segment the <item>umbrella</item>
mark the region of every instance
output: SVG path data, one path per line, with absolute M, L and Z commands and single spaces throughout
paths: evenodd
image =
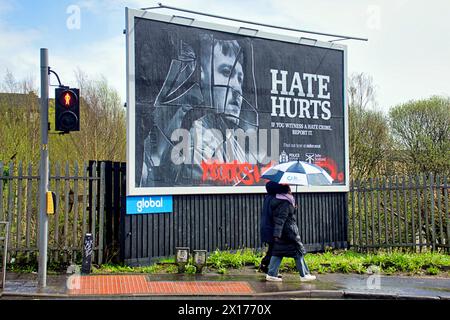
M 261 177 L 278 183 L 285 184 L 312 186 L 332 185 L 333 179 L 323 168 L 316 165 L 301 161 L 289 161 L 291 162 L 282 163 L 274 166 L 266 170 Z

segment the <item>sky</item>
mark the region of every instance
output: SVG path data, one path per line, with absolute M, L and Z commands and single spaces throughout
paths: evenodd
M 450 96 L 450 40 L 450 1 L 446 0 L 314 0 L 242 0 L 238 1 L 196 0 L 187 1 L 177 0 L 160 1 L 164 5 L 256 22 L 286 27 L 367 38 L 368 42 L 352 40 L 339 42 L 348 46 L 348 74 L 364 72 L 372 77 L 376 92 L 377 108 L 386 113 L 392 106 L 412 100 L 427 98 L 433 95 Z M 49 66 L 56 71 L 65 85 L 76 86 L 75 71 L 80 69 L 93 79 L 105 76 L 110 86 L 117 90 L 124 103 L 126 98 L 125 39 L 123 32 L 125 25 L 125 7 L 137 9 L 144 7 L 154 7 L 158 5 L 158 1 L 138 0 L 0 0 L 0 79 L 4 78 L 8 69 L 17 79 L 30 78 L 39 86 L 39 48 L 49 48 Z M 246 26 L 273 33 L 300 36 L 327 41 L 335 38 L 290 32 L 245 24 L 160 8 L 152 11 L 157 13 L 193 17 L 200 20 L 236 26 Z M 52 84 L 56 84 L 56 79 L 51 78 Z

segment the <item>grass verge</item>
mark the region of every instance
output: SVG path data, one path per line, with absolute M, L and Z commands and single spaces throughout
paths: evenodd
M 361 253 L 350 250 L 335 250 L 322 253 L 307 254 L 305 258 L 309 268 L 314 273 L 349 273 L 364 274 L 376 270 L 385 275 L 401 274 L 405 275 L 423 275 L 450 276 L 450 255 L 439 253 L 411 253 L 395 252 Z M 249 249 L 243 249 L 234 251 L 221 251 L 217 250 L 209 254 L 206 267 L 207 271 L 225 274 L 232 270 L 241 269 L 246 266 L 257 268 L 263 255 L 260 251 Z M 132 267 L 113 265 L 103 265 L 94 271 L 98 273 L 142 272 L 149 273 L 179 273 L 174 258 L 169 258 L 148 267 Z M 279 271 L 285 273 L 296 272 L 294 258 L 284 258 Z M 185 268 L 184 273 L 192 274 L 196 272 L 196 266 L 189 263 Z
M 320 274 L 329 273 L 349 273 L 364 274 L 376 269 L 382 274 L 389 275 L 400 274 L 405 275 L 421 275 L 450 276 L 450 255 L 441 253 L 416 253 L 392 252 L 362 253 L 351 250 L 329 250 L 322 253 L 312 253 L 305 256 L 306 261 L 311 272 Z M 204 271 L 216 273 L 225 274 L 233 270 L 238 270 L 248 267 L 256 269 L 259 265 L 264 253 L 253 249 L 242 249 L 233 251 L 216 251 L 209 253 Z M 95 274 L 140 273 L 156 274 L 161 273 L 172 274 L 183 272 L 187 274 L 194 274 L 197 270 L 196 266 L 191 263 L 185 266 L 183 270 L 179 270 L 174 257 L 161 259 L 149 266 L 132 267 L 118 264 L 104 264 L 100 266 L 93 266 L 92 271 Z M 8 265 L 8 271 L 23 273 L 37 272 L 37 264 L 30 264 L 13 262 Z M 280 268 L 280 272 L 287 273 L 296 272 L 294 258 L 284 258 Z M 49 264 L 48 274 L 65 273 L 60 265 Z

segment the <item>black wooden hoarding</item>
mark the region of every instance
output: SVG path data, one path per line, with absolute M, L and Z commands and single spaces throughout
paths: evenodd
M 176 247 L 188 247 L 192 250 L 235 250 L 243 248 L 261 248 L 259 226 L 264 194 L 196 195 L 182 195 L 173 197 L 173 213 L 126 215 L 126 163 L 105 162 L 105 176 L 111 178 L 105 189 L 105 224 L 105 237 L 106 241 L 105 260 L 121 261 L 131 265 L 141 265 L 150 264 L 154 258 L 174 256 Z M 297 219 L 301 236 L 307 250 L 311 252 L 324 250 L 328 246 L 335 248 L 347 248 L 347 193 L 323 193 L 296 193 L 296 200 L 299 206 L 297 210 Z
M 262 248 L 259 231 L 260 217 L 264 195 L 258 194 L 240 194 L 238 195 L 194 195 L 174 196 L 174 212 L 161 214 L 131 215 L 124 215 L 123 228 L 124 236 L 121 240 L 123 247 L 123 260 L 130 265 L 149 264 L 156 257 L 174 256 L 176 247 L 188 247 L 192 250 L 205 250 L 211 252 L 217 249 L 222 250 L 236 250 L 242 248 Z M 328 246 L 335 248 L 347 248 L 346 193 L 297 193 L 296 198 L 299 205 L 297 212 L 297 218 L 302 239 L 308 251 L 322 251 Z

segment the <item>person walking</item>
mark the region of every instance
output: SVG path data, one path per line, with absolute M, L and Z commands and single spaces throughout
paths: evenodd
M 268 272 L 268 268 L 272 254 L 273 244 L 273 234 L 274 228 L 272 212 L 271 207 L 271 202 L 275 197 L 277 193 L 282 193 L 284 189 L 282 185 L 272 181 L 268 181 L 265 186 L 267 193 L 264 199 L 263 208 L 261 214 L 261 220 L 260 229 L 261 241 L 264 246 L 267 246 L 267 250 L 264 257 L 263 257 L 259 266 L 259 270 L 267 274 Z
M 295 259 L 296 267 L 300 275 L 300 281 L 311 281 L 316 279 L 315 275 L 311 275 L 304 258 L 306 251 L 300 240 L 299 232 L 295 217 L 296 204 L 289 185 L 281 185 L 281 193 L 277 193 L 275 197 L 271 199 L 270 206 L 273 217 L 273 244 L 270 261 L 266 278 L 267 281 L 283 281 L 278 275 L 278 271 L 283 257 L 292 257 Z

